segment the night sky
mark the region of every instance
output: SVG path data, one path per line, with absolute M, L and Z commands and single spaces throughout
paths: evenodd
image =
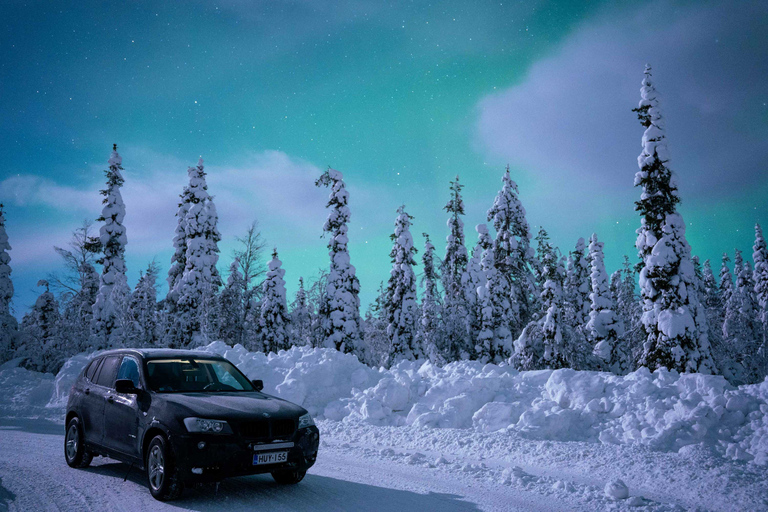
M 322 233 L 327 190 L 314 188 L 314 181 L 328 164 L 344 173 L 351 196 L 350 253 L 362 285 L 361 301 L 366 305 L 389 274 L 389 239 L 398 206 L 404 203 L 414 218 L 413 234 L 420 249 L 427 231 L 441 253 L 447 230 L 442 209 L 448 198 L 448 182 L 459 173 L 465 189 L 467 246 L 475 246 L 475 224 L 482 222 L 500 185 L 504 166 L 510 165 L 533 230 L 543 225 L 564 253 L 595 231 L 604 242 L 609 270 L 617 269 L 624 253 L 636 260 L 634 240 L 639 221 L 633 202 L 640 194 L 632 185 L 643 130 L 631 109 L 637 104 L 644 63 L 651 63 L 666 119 L 672 166 L 678 176 L 684 216 L 694 254 L 716 260 L 737 247 L 751 254 L 754 222 L 768 223 L 768 2 L 537 2 L 231 1 L 215 2 L 10 2 L 0 4 L 0 202 L 5 203 L 18 315 L 23 314 L 40 291 L 34 284 L 61 265 L 52 245 L 63 245 L 83 219 L 99 217 L 104 168 L 114 142 L 123 156 L 130 285 L 153 257 L 162 265 L 162 285 L 170 262 L 177 198 L 187 180 L 186 169 L 202 155 L 220 217 L 220 271 L 227 272 L 237 237 L 257 218 L 268 243 L 279 248 L 291 296 L 301 275 L 309 279 L 329 263 Z

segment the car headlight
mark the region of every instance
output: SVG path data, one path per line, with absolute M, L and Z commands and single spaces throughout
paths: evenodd
M 314 422 L 310 414 L 306 414 L 302 415 L 299 419 L 299 423 L 298 428 L 303 428 L 308 427 L 314 425 Z
M 231 434 L 232 432 L 231 428 L 226 421 L 220 420 L 207 419 L 192 417 L 184 418 L 184 423 L 189 433 L 203 433 L 226 434 Z

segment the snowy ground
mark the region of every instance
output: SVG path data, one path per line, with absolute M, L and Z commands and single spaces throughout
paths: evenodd
M 97 458 L 90 469 L 74 470 L 66 466 L 63 455 L 63 404 L 70 385 L 89 357 L 76 355 L 56 377 L 26 371 L 11 363 L 0 367 L 0 510 L 250 510 L 263 507 L 273 510 L 644 510 L 768 510 L 768 483 L 765 478 L 768 437 L 768 382 L 734 389 L 715 377 L 639 372 L 626 377 L 571 371 L 517 372 L 509 368 L 461 362 L 443 369 L 406 363 L 386 372 L 370 369 L 335 351 L 296 349 L 268 357 L 214 344 L 210 350 L 225 354 L 252 378 L 263 378 L 268 391 L 304 404 L 317 418 L 322 437 L 319 460 L 302 483 L 295 487 L 278 487 L 269 476 L 239 478 L 188 490 L 180 501 L 165 505 L 153 501 L 141 472 L 114 461 Z M 628 496 L 618 500 L 626 490 L 614 481 L 626 481 Z

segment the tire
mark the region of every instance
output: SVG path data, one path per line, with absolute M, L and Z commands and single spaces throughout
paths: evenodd
M 75 468 L 84 468 L 89 466 L 93 458 L 92 454 L 86 450 L 82 427 L 79 418 L 73 417 L 68 423 L 65 436 L 64 451 L 66 461 L 69 466 Z
M 150 443 L 145 457 L 148 482 L 148 486 L 153 497 L 160 501 L 166 501 L 173 500 L 179 497 L 183 490 L 183 483 L 179 477 L 178 470 L 174 462 L 173 455 L 168 442 L 163 435 L 158 435 L 154 437 Z
M 291 485 L 296 484 L 303 480 L 303 479 L 306 474 L 306 470 L 289 470 L 287 471 L 280 471 L 272 472 L 271 474 L 273 478 L 278 484 L 283 485 Z

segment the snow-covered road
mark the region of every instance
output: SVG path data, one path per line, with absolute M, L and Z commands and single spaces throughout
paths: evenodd
M 321 422 L 324 440 L 317 463 L 303 482 L 295 487 L 278 487 L 268 475 L 225 480 L 220 486 L 206 485 L 187 490 L 180 500 L 166 505 L 155 501 L 147 490 L 143 472 L 108 459 L 96 459 L 89 469 L 77 470 L 67 467 L 62 454 L 63 427 L 44 420 L 0 419 L 0 511 L 91 510 L 198 510 L 372 510 L 381 511 L 432 510 L 449 511 L 494 510 L 768 510 L 765 478 L 748 467 L 698 453 L 674 454 L 573 443 L 534 442 L 504 435 L 479 435 L 456 429 L 424 429 L 416 430 Z M 614 502 L 603 494 L 604 483 L 618 475 L 629 484 L 631 499 Z

